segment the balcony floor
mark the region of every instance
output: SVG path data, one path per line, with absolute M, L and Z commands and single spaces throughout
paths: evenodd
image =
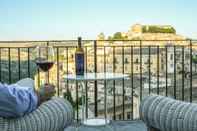
M 79 126 L 78 131 L 147 131 L 147 127 L 146 126 L 142 121 L 138 120 L 134 121 L 116 121 L 112 122 L 109 126 L 97 127 L 91 127 L 83 126 Z M 75 127 L 73 126 L 71 126 L 67 128 L 63 131 L 75 131 Z

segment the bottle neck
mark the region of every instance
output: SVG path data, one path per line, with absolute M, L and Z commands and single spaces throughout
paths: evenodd
M 81 48 L 82 47 L 80 42 L 78 45 L 78 48 Z
M 78 40 L 78 48 L 79 48 L 83 47 L 80 45 L 82 45 L 81 41 L 81 37 L 79 37 Z
M 79 52 L 83 53 L 82 43 L 81 38 L 78 38 L 78 46 L 76 50 L 79 54 Z

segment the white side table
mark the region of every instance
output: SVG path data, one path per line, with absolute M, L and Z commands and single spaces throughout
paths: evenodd
M 86 118 L 86 112 L 85 107 L 86 109 L 86 104 L 87 102 L 85 101 L 87 96 L 86 95 L 87 90 L 85 88 L 85 82 L 92 81 L 101 81 L 116 80 L 120 80 L 125 78 L 129 78 L 129 75 L 124 74 L 120 73 L 86 73 L 82 76 L 83 75 L 78 75 L 72 74 L 64 75 L 64 79 L 66 80 L 75 81 L 79 83 L 82 87 L 82 96 L 84 96 L 85 96 L 85 100 L 81 100 L 83 101 L 82 106 L 82 124 L 90 126 L 102 126 L 107 124 L 111 121 L 108 119 L 107 118 L 108 113 L 107 110 L 107 90 L 105 86 L 104 90 L 104 103 L 105 117 L 104 119 L 98 118 L 92 118 L 90 119 Z

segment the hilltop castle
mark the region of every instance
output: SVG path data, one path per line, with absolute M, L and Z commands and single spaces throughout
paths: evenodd
M 127 34 L 128 39 L 132 39 L 149 40 L 185 40 L 186 38 L 180 35 L 176 34 L 176 30 L 172 26 L 168 25 L 146 25 L 136 24 L 132 26 L 126 34 Z M 125 34 L 124 32 L 123 34 Z
M 186 37 L 176 34 L 176 30 L 170 25 L 146 25 L 136 24 L 132 26 L 131 26 L 127 32 L 120 32 L 122 37 L 122 38 L 130 40 L 164 40 L 168 41 L 173 40 L 186 40 Z M 99 40 L 104 40 L 105 38 L 104 34 L 102 33 L 97 36 L 98 41 Z

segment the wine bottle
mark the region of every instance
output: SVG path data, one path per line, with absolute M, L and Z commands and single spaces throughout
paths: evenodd
M 76 75 L 84 75 L 84 53 L 81 42 L 82 41 L 80 36 L 78 39 L 78 46 L 75 53 L 75 65 Z

